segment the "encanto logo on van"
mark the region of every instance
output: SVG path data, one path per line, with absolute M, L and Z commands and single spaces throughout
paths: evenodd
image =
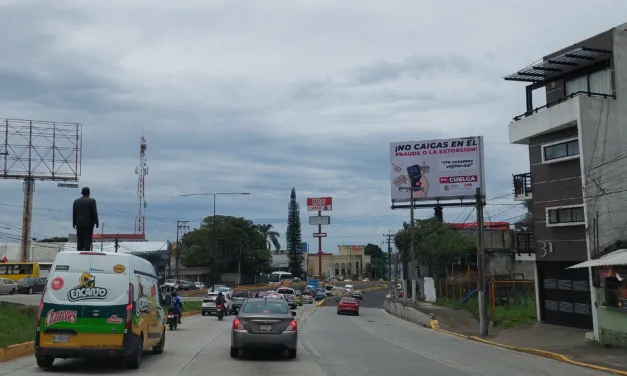
M 70 323 L 75 323 L 77 319 L 77 312 L 75 311 L 68 310 L 54 311 L 54 309 L 50 309 L 46 315 L 45 324 L 47 326 L 57 323 L 61 322 Z
M 74 288 L 69 291 L 67 295 L 70 302 L 73 302 L 83 300 L 102 300 L 106 298 L 108 293 L 107 289 L 99 287 L 96 287 L 95 278 L 92 274 L 86 273 L 82 273 L 79 280 L 79 284 Z

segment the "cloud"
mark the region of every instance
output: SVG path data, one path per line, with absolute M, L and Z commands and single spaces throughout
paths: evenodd
M 112 1 L 86 4 L 60 1 L 10 1 L 0 5 L 0 47 L 5 54 L 0 65 L 0 117 L 76 122 L 83 124 L 83 159 L 81 184 L 90 186 L 99 203 L 105 232 L 133 232 L 136 205 L 139 140 L 142 129 L 148 140 L 147 161 L 149 168 L 146 190 L 148 238 L 174 240 L 176 219 L 189 220 L 193 226 L 214 212 L 211 196 L 179 197 L 184 193 L 250 191 L 250 196 L 219 196 L 216 203 L 217 213 L 244 216 L 258 222 L 273 224 L 278 231 L 285 233 L 289 192 L 295 186 L 301 206 L 304 240 L 313 243 L 314 228 L 308 225 L 305 197 L 333 195 L 334 208 L 323 249 L 333 251 L 338 244 L 381 243 L 383 235 L 408 219 L 407 211 L 390 211 L 388 172 L 388 144 L 395 141 L 485 135 L 488 209 L 491 219 L 511 219 L 524 212 L 511 201 L 511 174 L 529 171 L 525 148 L 507 144 L 507 122 L 524 108 L 523 86 L 504 82 L 501 77 L 550 52 L 621 23 L 619 8 L 627 5 L 544 3 L 537 1 L 513 13 L 510 6 L 498 1 L 427 5 L 407 0 L 392 5 L 364 0 L 358 8 L 335 1 L 273 2 L 243 6 L 229 1 L 170 3 Z M 69 208 L 78 191 L 58 188 L 54 182 L 36 182 L 33 235 L 39 237 L 62 235 L 71 230 Z M 22 193 L 19 180 L 3 183 L 0 219 L 3 241 L 17 240 L 20 236 Z M 472 209 L 445 209 L 446 221 L 475 220 Z M 431 210 L 417 210 L 417 217 L 430 216 Z M 543 8 L 542 15 L 532 11 L 536 3 Z M 591 13 L 605 15 L 603 19 L 589 19 Z

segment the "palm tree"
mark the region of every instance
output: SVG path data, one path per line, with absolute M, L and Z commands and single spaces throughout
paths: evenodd
M 273 225 L 269 224 L 265 224 L 263 225 L 259 225 L 259 230 L 264 238 L 266 239 L 267 244 L 267 250 L 271 250 L 273 244 L 275 249 L 275 253 L 280 253 L 281 245 L 278 239 L 280 236 L 280 232 L 272 231 Z

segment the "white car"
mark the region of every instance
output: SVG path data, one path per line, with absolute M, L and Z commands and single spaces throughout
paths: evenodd
M 197 289 L 206 289 L 206 287 L 204 283 L 202 282 L 195 282 L 194 284 Z
M 215 300 L 218 295 L 218 292 L 208 292 L 203 300 L 202 305 L 201 312 L 203 316 L 208 315 L 214 314 L 216 311 L 216 307 Z M 226 316 L 234 311 L 233 301 L 231 299 L 230 295 L 222 293 L 225 298 L 226 312 Z
M 18 289 L 18 285 L 12 280 L 8 278 L 0 278 L 0 294 L 10 294 L 12 295 L 16 293 Z
M 345 291 L 348 293 L 349 293 L 354 290 L 354 286 L 349 284 L 350 285 L 346 285 L 345 287 Z

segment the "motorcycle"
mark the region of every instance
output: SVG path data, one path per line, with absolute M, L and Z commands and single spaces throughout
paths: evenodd
M 219 320 L 221 321 L 223 319 L 224 315 L 224 307 L 222 304 L 218 304 L 216 308 L 216 311 L 218 319 Z
M 178 323 L 178 319 L 177 314 L 173 311 L 169 311 L 167 317 L 167 324 L 169 327 L 171 331 L 177 329 Z

